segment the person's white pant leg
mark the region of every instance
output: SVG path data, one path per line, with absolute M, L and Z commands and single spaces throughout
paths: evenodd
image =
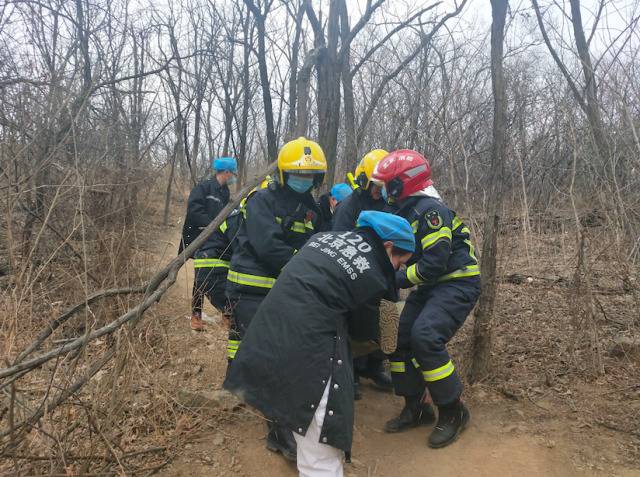
M 294 432 L 293 434 L 297 444 L 297 466 L 300 477 L 343 477 L 343 451 L 323 443 L 319 442 L 327 404 L 330 382 L 329 380 L 317 409 L 305 436 L 299 434 Z

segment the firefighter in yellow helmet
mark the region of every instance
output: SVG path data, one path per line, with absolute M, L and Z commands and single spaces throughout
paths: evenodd
M 380 211 L 385 207 L 385 203 L 380 186 L 371 182 L 371 178 L 376 165 L 381 160 L 389 153 L 384 149 L 373 149 L 361 159 L 355 170 L 354 176 L 349 181 L 354 189 L 353 193 L 338 204 L 333 217 L 333 231 L 349 231 L 355 228 L 357 219 L 361 212 L 367 210 L 375 210 Z M 390 374 L 385 371 L 383 363 L 385 358 L 383 353 L 379 351 L 354 359 L 354 396 L 356 400 L 361 399 L 360 382 L 360 377 L 371 379 L 377 387 L 390 391 L 393 387 Z M 373 307 L 370 313 L 377 313 L 377 308 Z
M 233 367 L 233 360 L 248 327 L 259 306 L 274 284 L 281 270 L 293 256 L 321 226 L 321 216 L 311 192 L 322 184 L 327 168 L 326 157 L 318 144 L 302 136 L 285 144 L 279 152 L 277 177 L 266 189 L 258 190 L 244 206 L 244 219 L 240 225 L 227 279 L 227 293 L 232 309 L 231 327 L 228 345 L 229 366 Z M 269 432 L 266 443 L 268 449 L 282 453 L 286 458 L 295 461 L 296 455 L 295 441 L 291 432 L 269 422 Z
M 382 149 L 374 149 L 367 153 L 360 161 L 355 170 L 354 176 L 349 181 L 355 192 L 344 199 L 336 209 L 333 219 L 333 230 L 340 231 L 352 230 L 355 226 L 358 217 L 361 211 L 368 210 L 382 210 L 386 204 L 382 196 L 382 190 L 380 186 L 372 183 L 370 179 L 377 163 L 389 153 Z

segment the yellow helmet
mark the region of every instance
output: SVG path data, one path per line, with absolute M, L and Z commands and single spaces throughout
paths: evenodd
M 385 150 L 381 149 L 373 149 L 362 158 L 355 170 L 355 179 L 358 185 L 364 189 L 368 189 L 373 172 L 377 163 L 385 157 L 389 153 Z
M 304 137 L 300 137 L 283 145 L 279 152 L 277 162 L 280 182 L 281 186 L 285 184 L 284 173 L 311 173 L 318 174 L 314 180 L 314 185 L 319 186 L 322 182 L 327 169 L 327 164 L 324 153 L 320 146 L 315 142 Z

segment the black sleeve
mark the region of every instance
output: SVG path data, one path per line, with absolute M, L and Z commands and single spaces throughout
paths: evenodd
M 373 340 L 377 341 L 379 337 L 379 310 L 381 298 L 386 296 L 391 285 L 390 280 L 392 278 L 386 279 L 381 270 L 376 267 L 366 278 L 366 285 L 358 288 L 361 292 L 353 296 L 354 307 L 351 309 L 349 320 L 349 332 L 352 338 L 359 340 Z
M 266 194 L 256 193 L 251 200 L 247 201 L 245 223 L 248 238 L 252 247 L 261 261 L 269 266 L 275 273 L 279 273 L 296 251 L 285 240 L 283 231 L 281 225 L 277 223 L 274 210 Z
M 205 183 L 201 183 L 194 187 L 189 195 L 188 204 L 188 219 L 191 226 L 199 228 L 207 226 L 211 220 L 207 211 L 207 199 L 206 197 L 207 193 Z
M 355 309 L 351 311 L 348 321 L 349 327 L 349 333 L 352 338 L 356 340 L 378 340 L 379 336 L 379 313 L 380 299 L 378 298 L 361 304 Z
M 333 216 L 332 223 L 332 227 L 334 231 L 349 231 L 354 229 L 357 219 L 358 210 L 359 208 L 357 203 L 356 192 L 355 192 L 339 203 Z

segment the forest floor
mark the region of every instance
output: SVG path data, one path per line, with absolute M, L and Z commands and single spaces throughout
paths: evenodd
M 388 393 L 381 392 L 365 381 L 362 400 L 356 403 L 353 462 L 344 467 L 347 476 L 567 476 L 640 476 L 640 356 L 620 355 L 608 350 L 619 334 L 637 334 L 637 295 L 626 289 L 616 273 L 608 270 L 602 256 L 593 265 L 594 291 L 603 315 L 597 318 L 604 352 L 605 375 L 591 378 L 588 363 L 592 352 L 585 343 L 583 318 L 572 312 L 577 300 L 569 286 L 573 271 L 570 264 L 575 260 L 570 237 L 542 233 L 529 243 L 529 252 L 537 258 L 533 261 L 524 256 L 519 236 L 505 241 L 500 268 L 503 277 L 494 325 L 493 375 L 485 382 L 467 388 L 464 397 L 471 411 L 470 425 L 457 442 L 445 449 L 433 450 L 425 446 L 429 428 L 418 428 L 402 434 L 388 435 L 382 431 L 384 422 L 399 411 L 403 400 Z M 205 333 L 191 332 L 188 319 L 193 270 L 190 262 L 181 270 L 177 283 L 162 300 L 154 315 L 162 322 L 170 359 L 147 378 L 162 388 L 175 390 L 177 412 L 183 412 L 180 446 L 170 464 L 160 471 L 161 476 L 295 476 L 295 466 L 265 449 L 265 423 L 257 413 L 220 393 L 226 366 L 226 329 L 215 323 L 216 313 L 208 303 L 204 311 L 212 319 Z M 177 216 L 157 253 L 156 262 L 159 266 L 171 260 L 180 236 L 181 223 Z M 464 372 L 473 320 L 471 316 L 452 344 L 452 354 Z

